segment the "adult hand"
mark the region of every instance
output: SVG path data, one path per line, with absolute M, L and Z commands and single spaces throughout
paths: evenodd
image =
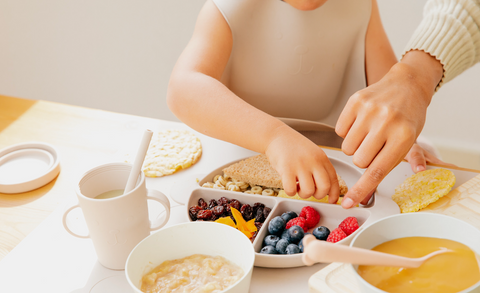
M 274 169 L 278 172 L 281 177 L 285 193 L 290 196 L 294 196 L 297 192 L 301 198 L 306 198 L 313 196 L 318 199 L 325 197 L 328 193 L 330 203 L 336 203 L 339 197 L 339 184 L 335 170 L 324 151 L 304 136 L 285 125 L 275 130 L 274 137 L 270 142 L 265 152 Z
M 424 149 L 419 145 L 415 143 L 407 154 L 405 158 L 410 164 L 413 172 L 416 173 L 426 170 L 426 163 L 438 164 L 447 166 L 452 167 L 458 167 L 453 164 L 446 163 L 441 160 L 434 155 Z
M 361 168 L 368 168 L 360 179 L 348 192 L 341 203 L 344 208 L 350 208 L 359 203 L 366 204 L 378 185 L 391 170 L 403 160 L 423 128 L 426 117 L 426 112 L 435 88 L 443 73 L 441 65 L 437 60 L 422 51 L 412 51 L 407 54 L 402 61 L 394 65 L 388 73 L 378 82 L 354 94 L 347 103 L 338 120 L 336 127 L 337 134 L 345 139 L 341 148 L 346 155 L 353 155 L 353 163 Z

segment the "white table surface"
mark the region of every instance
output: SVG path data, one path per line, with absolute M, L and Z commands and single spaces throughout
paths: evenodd
M 33 292 L 66 293 L 70 292 L 81 293 L 114 293 L 133 292 L 126 281 L 124 271 L 116 271 L 107 269 L 98 263 L 93 246 L 90 240 L 76 238 L 67 233 L 62 226 L 61 219 L 64 210 L 75 203 L 76 199 L 73 190 L 74 178 L 72 178 L 72 194 L 66 194 L 64 203 L 57 209 L 5 257 L 0 262 L 0 293 L 22 293 Z M 167 226 L 183 222 L 188 220 L 185 206 L 173 200 L 182 201 L 187 198 L 189 194 L 181 195 L 182 183 L 200 174 L 206 174 L 220 166 L 257 153 L 195 133 L 200 137 L 203 147 L 203 155 L 199 162 L 190 168 L 170 176 L 147 179 L 147 187 L 164 192 L 171 200 L 171 216 Z M 311 267 L 305 267 L 284 269 L 254 268 L 251 285 L 250 292 L 308 292 L 308 278 L 327 264 L 317 264 Z M 379 195 L 390 197 L 395 187 L 409 176 L 413 174 L 408 163 L 401 162 L 385 179 L 377 190 Z M 456 186 L 460 185 L 479 173 L 452 169 L 457 178 Z M 340 151 L 325 149 L 326 154 L 351 164 L 351 158 L 346 156 Z M 105 158 L 105 162 L 121 160 L 119 153 L 109 158 Z M 77 222 L 81 223 L 81 212 L 78 216 Z M 187 128 L 179 123 L 177 128 Z M 80 223 L 77 229 L 83 229 Z M 157 207 L 153 206 L 152 211 Z

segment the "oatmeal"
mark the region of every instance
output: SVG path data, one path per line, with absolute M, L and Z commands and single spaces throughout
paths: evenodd
M 175 292 L 221 292 L 238 281 L 244 274 L 243 270 L 238 266 L 220 256 L 214 257 L 200 254 L 196 254 L 180 259 L 166 261 L 152 270 L 152 271 L 142 277 L 141 291 L 146 293 Z

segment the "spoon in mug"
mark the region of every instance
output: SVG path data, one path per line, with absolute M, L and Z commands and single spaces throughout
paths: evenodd
M 132 190 L 133 190 L 136 185 L 138 177 L 140 174 L 143 163 L 153 134 L 153 133 L 150 129 L 145 130 L 141 140 L 140 145 L 137 150 L 137 153 L 135 158 L 124 190 L 124 195 Z
M 318 240 L 312 235 L 307 235 L 303 238 L 304 252 L 302 257 L 303 263 L 309 266 L 317 262 L 329 263 L 332 262 L 339 262 L 363 265 L 370 265 L 394 267 L 417 268 L 422 265 L 425 261 L 434 256 L 440 254 L 454 251 L 447 249 L 441 249 L 419 258 L 414 258 L 404 257 L 386 253 L 355 247 L 340 245 L 324 241 Z

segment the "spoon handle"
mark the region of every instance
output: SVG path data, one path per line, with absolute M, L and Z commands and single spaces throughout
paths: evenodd
M 304 245 L 303 262 L 307 265 L 311 265 L 317 262 L 329 263 L 332 262 L 339 262 L 363 265 L 373 265 L 399 267 L 412 268 L 420 266 L 422 260 L 403 257 L 371 250 L 335 244 L 329 242 L 316 240 L 314 236 L 308 235 L 303 239 Z
M 128 193 L 135 188 L 138 178 L 140 174 L 142 165 L 143 165 L 144 161 L 153 133 L 151 130 L 147 129 L 144 133 L 139 147 L 135 158 L 124 190 L 124 194 Z

